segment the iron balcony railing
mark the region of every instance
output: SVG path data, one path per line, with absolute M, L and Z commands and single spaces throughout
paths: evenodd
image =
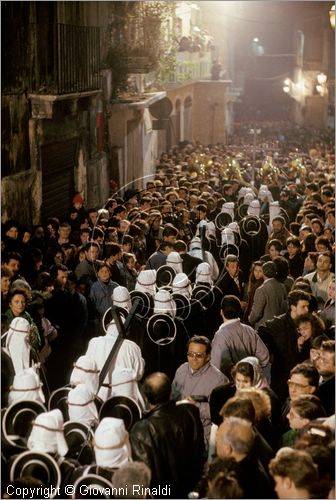
M 63 94 L 96 90 L 100 88 L 100 31 L 98 27 L 78 26 L 58 23 L 51 27 L 53 36 L 50 39 L 50 31 L 45 48 L 41 47 L 41 38 L 39 39 L 40 45 L 38 49 L 37 64 L 37 69 L 33 85 L 35 91 L 42 93 Z

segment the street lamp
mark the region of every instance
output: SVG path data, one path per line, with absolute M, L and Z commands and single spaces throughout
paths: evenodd
M 329 17 L 331 26 L 334 31 L 335 29 L 335 5 L 333 5 L 330 10 L 329 13 Z

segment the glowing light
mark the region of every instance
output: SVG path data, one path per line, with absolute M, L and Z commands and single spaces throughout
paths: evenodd
M 259 42 L 259 38 L 258 37 L 254 37 L 256 38 L 253 38 L 253 42 L 258 43 Z
M 285 85 L 284 87 L 283 85 L 283 90 L 285 93 L 289 93 L 290 89 L 291 88 L 287 85 Z
M 291 80 L 288 78 L 287 77 L 284 81 L 285 86 L 290 86 Z
M 321 85 L 325 84 L 327 80 L 327 76 L 323 73 L 319 73 L 317 76 L 317 80 L 320 85 Z
M 329 12 L 329 16 L 330 22 L 332 29 L 335 29 L 335 5 L 333 5 L 330 10 Z

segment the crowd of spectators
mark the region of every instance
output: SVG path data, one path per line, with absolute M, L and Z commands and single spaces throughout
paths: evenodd
M 269 141 L 258 153 L 254 172 L 249 148 L 183 143 L 163 154 L 157 161 L 155 176 L 142 187 L 115 192 L 102 207 L 87 207 L 81 193 L 75 193 L 67 214 L 30 227 L 11 219 L 2 224 L 1 304 L 2 308 L 2 407 L 11 415 L 11 405 L 30 398 L 49 408 L 36 416 L 29 439 L 21 447 L 5 445 L 2 449 L 3 484 L 37 485 L 32 472 L 25 479 L 13 472 L 13 459 L 23 450 L 48 453 L 61 463 L 61 487 L 89 473 L 119 487 L 141 483 L 147 491 L 114 495 L 121 498 L 160 497 L 165 486 L 169 498 L 274 498 L 334 498 L 335 370 L 335 199 L 334 152 L 327 132 L 317 134 L 297 129 L 295 135 L 286 127 L 279 130 L 280 140 Z M 139 291 L 145 289 L 152 302 L 150 314 L 133 314 L 129 337 L 118 350 L 112 370 L 100 386 L 97 378 L 120 332 L 113 318 L 106 319 L 111 306 L 120 302 L 128 314 Z M 90 448 L 89 458 L 83 461 L 83 454 L 71 455 L 71 445 L 38 434 L 41 430 L 65 432 L 66 422 L 80 420 L 96 436 L 85 444 Z M 136 423 L 100 414 L 94 402 L 98 395 L 105 406 L 112 395 L 131 395 L 140 412 Z M 162 315 L 171 330 L 168 344 L 152 341 L 150 326 L 152 314 Z M 68 419 L 50 404 L 51 393 L 70 384 Z M 188 317 L 179 316 L 173 292 L 179 292 L 191 312 Z M 36 391 L 16 385 L 22 376 L 37 377 Z M 78 380 L 74 376 L 74 366 L 88 377 Z M 273 156 L 271 171 L 263 163 L 269 155 Z M 164 272 L 172 275 L 168 283 L 159 282 Z M 114 385 L 128 387 L 125 393 L 114 392 Z

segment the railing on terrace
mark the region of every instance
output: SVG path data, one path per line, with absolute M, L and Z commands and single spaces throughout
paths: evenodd
M 52 45 L 49 49 L 49 61 L 45 59 L 39 49 L 39 55 L 43 56 L 37 60 L 38 67 L 38 78 L 35 78 L 34 86 L 34 90 L 44 93 L 62 94 L 95 90 L 100 89 L 100 31 L 98 27 L 77 26 L 59 23 L 54 26 L 54 35 Z
M 178 83 L 182 83 L 186 81 L 204 79 L 211 79 L 211 68 L 212 64 L 211 57 L 211 53 L 207 52 L 203 54 L 196 52 L 190 53 L 192 52 L 178 52 L 176 55 L 176 63 L 175 70 L 161 75 L 160 76 L 161 81 L 166 84 Z M 154 83 L 155 74 L 153 72 L 145 75 L 145 84 Z

